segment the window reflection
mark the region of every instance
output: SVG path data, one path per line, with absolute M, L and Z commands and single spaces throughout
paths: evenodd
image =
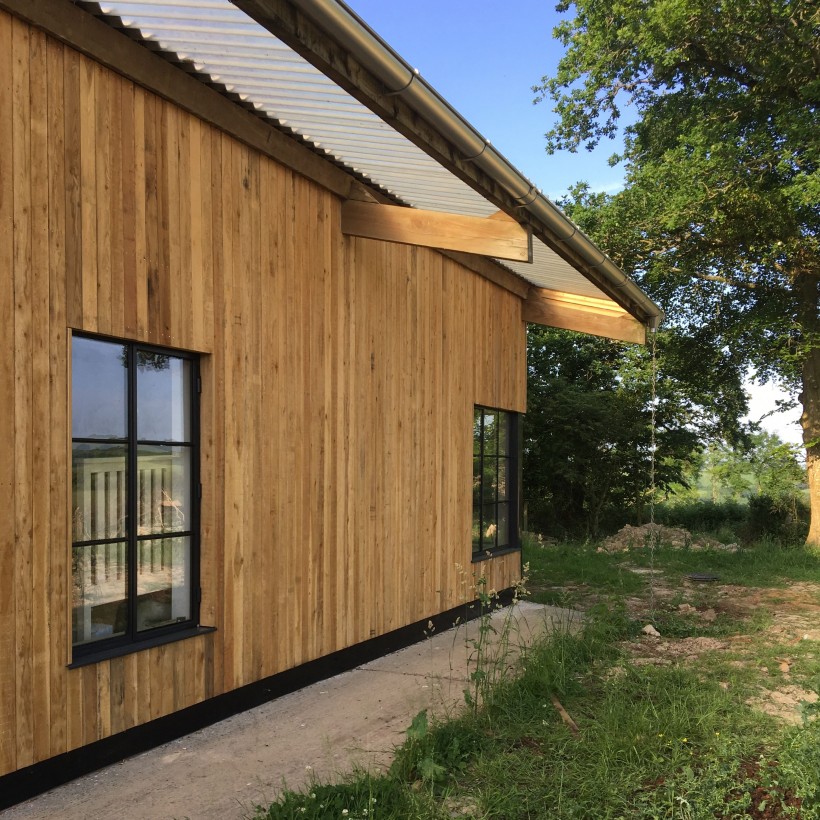
M 127 356 L 123 345 L 75 336 L 72 340 L 72 438 L 123 439 L 127 433 Z
M 123 444 L 105 444 L 75 443 L 73 447 L 72 470 L 72 537 L 74 542 L 124 537 L 127 532 L 126 486 L 127 482 L 127 446 Z
M 516 546 L 518 541 L 516 512 L 517 506 L 517 445 L 515 429 L 516 414 L 498 410 L 476 407 L 474 412 L 473 507 L 473 519 L 472 532 L 474 556 L 503 547 Z
M 125 634 L 127 627 L 126 591 L 128 578 L 125 542 L 119 542 L 74 548 L 72 553 L 73 587 L 72 627 L 73 643 L 77 645 Z
M 196 616 L 192 594 L 195 560 L 193 476 L 195 466 L 193 360 L 187 356 L 81 336 L 72 337 L 72 570 L 73 584 L 72 629 L 74 646 L 85 647 L 122 636 L 135 641 L 139 633 L 176 624 L 189 625 Z
M 190 538 L 185 537 L 144 540 L 138 543 L 137 591 L 137 629 L 141 631 L 187 620 L 190 612 Z
M 149 351 L 137 350 L 137 437 L 142 441 L 166 441 L 183 442 L 191 439 L 188 424 L 190 401 L 190 362 L 184 359 Z

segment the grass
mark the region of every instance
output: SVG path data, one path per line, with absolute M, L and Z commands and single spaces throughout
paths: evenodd
M 712 573 L 719 576 L 721 583 L 760 588 L 783 587 L 792 582 L 805 581 L 820 583 L 820 558 L 802 549 L 782 547 L 771 542 L 762 542 L 751 547 L 732 552 L 717 550 L 674 550 L 662 548 L 656 551 L 654 563 L 667 574 L 678 574 L 683 575 L 694 572 Z M 648 567 L 651 559 L 644 551 L 629 554 L 629 560 L 639 567 Z
M 570 602 L 571 597 L 569 593 L 572 588 L 582 587 L 600 594 L 624 596 L 639 592 L 646 587 L 646 580 L 628 569 L 626 558 L 596 552 L 594 548 L 573 544 L 539 547 L 537 542 L 529 541 L 525 548 L 525 560 L 529 563 L 531 600 L 537 603 L 563 605 Z
M 809 720 L 819 707 L 804 704 L 804 722 L 792 726 L 750 707 L 749 698 L 786 685 L 820 693 L 820 648 L 815 641 L 784 640 L 772 631 L 772 614 L 763 607 L 704 620 L 701 614 L 721 602 L 713 586 L 676 592 L 682 574 L 692 571 L 716 572 L 726 581 L 755 590 L 800 581 L 820 584 L 820 561 L 797 549 L 774 551 L 766 545 L 736 553 L 659 550 L 655 558 L 656 580 L 668 593 L 653 613 L 666 648 L 686 647 L 681 638 L 717 638 L 721 648 L 699 653 L 695 662 L 687 654 L 639 658 L 662 646 L 639 636 L 648 611 L 635 612 L 635 600 L 648 601 L 647 576 L 633 573 L 628 566 L 646 567 L 645 555 L 596 553 L 593 548 L 563 546 L 528 549 L 532 585 L 547 598 L 558 586 L 569 590 L 565 597 L 593 602 L 581 631 L 557 631 L 530 649 L 523 657 L 517 675 L 494 680 L 491 697 L 454 718 L 437 723 L 422 713 L 414 720 L 389 772 L 379 775 L 356 773 L 341 785 L 314 784 L 304 791 L 284 793 L 275 804 L 260 808 L 256 818 L 271 820 L 286 818 L 501 818 L 693 818 L 820 818 L 820 720 Z M 575 736 L 552 705 L 556 696 L 580 728 Z

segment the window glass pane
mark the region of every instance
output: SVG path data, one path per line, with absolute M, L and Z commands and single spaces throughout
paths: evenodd
M 498 460 L 493 457 L 489 458 L 485 457 L 482 464 L 482 484 L 483 502 L 495 501 L 496 497 L 498 477 L 497 472 Z
M 136 355 L 137 365 L 137 438 L 143 441 L 171 441 L 190 442 L 189 418 L 190 414 L 190 361 L 179 357 L 139 350 Z
M 139 445 L 137 456 L 137 535 L 191 530 L 190 497 L 191 481 L 190 448 L 182 446 L 150 445 Z
M 483 417 L 484 449 L 484 455 L 496 455 L 498 451 L 497 437 L 498 439 L 498 411 L 483 410 Z
M 498 500 L 509 500 L 509 476 L 510 464 L 508 458 L 498 458 Z
M 481 506 L 480 504 L 474 504 L 473 509 L 472 536 L 472 547 L 473 553 L 480 552 L 481 546 L 481 524 L 480 520 Z
M 490 550 L 495 548 L 496 544 L 497 529 L 496 508 L 496 504 L 485 504 L 483 507 L 483 518 L 482 525 L 483 529 L 482 536 L 482 550 Z
M 127 628 L 127 610 L 126 605 L 127 573 L 126 546 L 123 541 L 106 544 L 80 547 L 72 549 L 73 580 L 72 632 L 74 645 L 83 644 L 124 634 Z
M 507 503 L 499 503 L 497 507 L 498 516 L 497 527 L 497 546 L 500 547 L 508 546 L 510 543 L 509 530 L 509 509 L 510 505 Z
M 189 537 L 171 538 L 142 540 L 137 543 L 137 630 L 142 631 L 191 619 L 190 542 Z
M 123 444 L 74 443 L 73 447 L 72 470 L 72 538 L 73 542 L 123 537 L 126 535 L 126 510 L 127 446 Z
M 121 344 L 89 339 L 75 335 L 72 340 L 72 438 L 125 438 L 127 429 L 127 358 L 126 347 Z
M 499 412 L 498 429 L 499 427 L 499 442 L 498 449 L 499 455 L 509 455 L 511 451 L 510 446 L 510 435 L 511 429 L 510 414 L 505 412 Z
M 482 417 L 482 412 L 477 407 L 474 411 L 474 419 L 473 438 L 474 456 L 479 456 L 481 452 L 481 447 L 482 429 L 481 425 Z

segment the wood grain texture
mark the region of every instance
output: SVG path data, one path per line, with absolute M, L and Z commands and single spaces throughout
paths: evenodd
M 342 233 L 349 235 L 461 252 L 525 262 L 532 262 L 532 238 L 530 233 L 511 218 L 485 218 L 348 200 L 343 203 L 341 215 Z
M 48 430 L 51 425 L 52 408 L 49 387 L 50 318 L 49 233 L 49 152 L 46 36 L 34 29 L 30 42 L 30 76 L 29 83 L 31 130 L 31 296 L 33 313 L 30 342 L 31 346 L 31 380 L 32 388 L 31 431 Z M 51 570 L 48 551 L 34 548 L 37 544 L 48 543 L 51 525 L 51 494 L 39 488 L 51 471 L 50 437 L 34 435 L 31 452 L 32 514 L 31 532 L 32 548 L 31 580 L 32 676 L 34 680 L 50 681 L 50 659 L 51 600 L 48 594 Z M 34 759 L 42 759 L 50 755 L 50 686 L 34 686 L 32 694 L 34 731 Z
M 0 772 L 16 770 L 16 634 L 11 625 L 16 624 L 15 560 L 15 528 L 8 525 L 0 529 L 0 622 L 8 626 L 0 631 Z M 15 392 L 6 386 L 14 384 L 14 320 L 15 316 L 14 275 L 0 275 L 0 386 L 0 419 L 7 430 L 15 431 Z M 0 271 L 14 271 L 14 223 L 13 130 L 11 116 L 2 116 L 0 120 Z M 0 15 L 0 111 L 9 112 L 13 109 L 12 78 L 12 19 L 7 15 Z M 16 484 L 15 448 L 12 440 L 0 449 L 0 521 L 13 522 L 15 518 L 14 488 Z
M 27 26 L 12 21 L 12 144 L 13 224 L 14 337 L 12 349 L 14 358 L 14 428 L 13 445 L 15 465 L 14 506 L 14 572 L 16 615 L 16 724 L 17 766 L 23 766 L 34 762 L 34 734 L 33 625 L 31 616 L 34 592 L 33 563 L 33 452 L 35 432 L 31 426 L 34 401 L 32 375 L 33 343 L 32 242 L 31 100 L 30 95 L 31 63 L 31 33 Z
M 67 744 L 66 704 L 67 700 L 66 676 L 57 672 L 69 659 L 68 640 L 70 628 L 66 603 L 70 587 L 70 560 L 65 545 L 69 539 L 67 494 L 66 489 L 69 473 L 69 434 L 67 413 L 68 336 L 66 326 L 65 283 L 67 279 L 66 262 L 66 203 L 64 90 L 65 64 L 63 46 L 50 39 L 47 45 L 48 107 L 48 189 L 47 210 L 49 269 L 49 319 L 45 334 L 49 347 L 50 422 L 51 428 L 49 463 L 47 467 L 49 478 L 48 496 L 50 504 L 49 526 L 45 536 L 48 549 L 42 551 L 47 560 L 50 631 L 49 657 L 50 669 L 50 707 L 46 715 L 49 721 L 52 749 L 65 749 Z
M 436 250 L 342 235 L 340 196 L 0 11 L 0 144 L 0 263 L 10 274 L 0 278 L 0 414 L 12 438 L 0 452 L 0 512 L 11 525 L 0 532 L 0 617 L 12 627 L 0 631 L 0 774 L 78 747 L 463 603 L 472 597 L 471 534 L 472 416 L 475 403 L 524 412 L 526 371 L 522 298 Z M 202 623 L 218 629 L 213 633 L 79 669 L 68 669 L 73 589 L 70 556 L 70 333 L 79 329 L 201 353 Z M 481 564 L 491 586 L 502 589 L 518 577 L 517 555 Z
M 523 317 L 525 321 L 543 325 L 576 331 L 622 341 L 640 344 L 646 344 L 647 327 L 611 301 L 533 287 L 523 305 Z

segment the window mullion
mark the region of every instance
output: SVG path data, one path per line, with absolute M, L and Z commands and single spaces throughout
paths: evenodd
M 128 346 L 128 374 L 127 378 L 128 392 L 127 402 L 128 410 L 128 505 L 128 536 L 127 540 L 128 592 L 127 610 L 128 614 L 128 632 L 130 640 L 134 641 L 137 636 L 136 620 L 137 612 L 137 504 L 138 500 L 137 467 L 137 449 L 136 444 L 137 428 L 136 409 L 137 405 L 136 348 L 133 344 Z
M 480 426 L 480 476 L 479 515 L 479 553 L 483 552 L 484 548 L 484 506 L 485 488 L 484 484 L 485 480 L 485 445 L 485 421 L 484 408 L 479 408 Z

